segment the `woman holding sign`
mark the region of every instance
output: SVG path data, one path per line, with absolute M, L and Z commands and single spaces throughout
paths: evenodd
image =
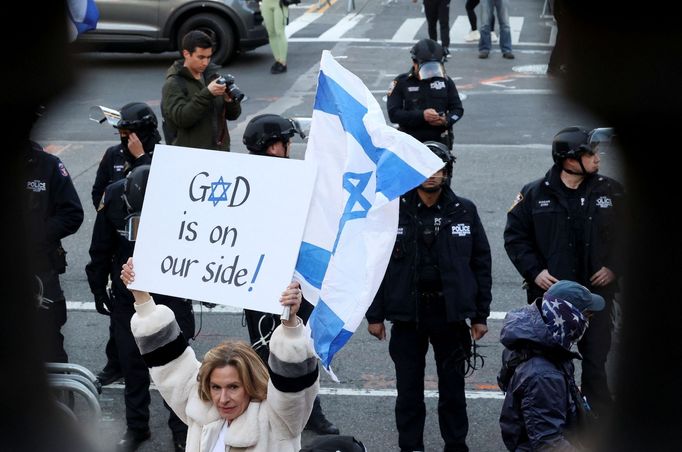
M 290 318 L 282 321 L 273 334 L 270 344 L 269 370 L 247 342 L 226 341 L 207 352 L 202 363 L 197 360 L 194 352 L 180 333 L 172 311 L 162 305 L 157 305 L 147 292 L 133 290 L 136 312 L 131 321 L 131 327 L 141 353 L 163 398 L 189 427 L 186 445 L 186 451 L 223 452 L 232 448 L 248 451 L 299 451 L 301 447 L 301 434 L 319 388 L 317 360 L 304 330 L 302 320 L 296 316 L 302 300 L 299 284 L 295 281 L 287 287 L 280 298 L 280 303 L 290 308 Z M 121 271 L 121 280 L 127 285 L 134 281 L 133 263 L 130 258 Z

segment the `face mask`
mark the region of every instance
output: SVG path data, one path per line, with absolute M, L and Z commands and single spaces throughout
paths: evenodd
M 543 319 L 548 329 L 555 341 L 564 349 L 570 350 L 574 344 L 580 340 L 588 327 L 588 319 L 575 307 L 570 303 L 560 299 L 547 299 L 543 298 L 541 305 L 541 311 Z
M 135 132 L 142 144 L 145 154 L 152 154 L 156 144 L 161 141 L 161 137 L 157 129 L 152 129 L 150 130 L 140 130 Z M 136 159 L 130 152 L 128 148 L 128 143 L 129 139 L 128 136 L 121 136 L 120 138 L 124 156 L 126 162 L 133 163 Z

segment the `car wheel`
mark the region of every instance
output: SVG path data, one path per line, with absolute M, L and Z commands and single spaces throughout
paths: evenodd
M 201 13 L 193 16 L 186 20 L 179 29 L 178 36 L 178 48 L 182 50 L 182 39 L 188 31 L 197 30 L 202 31 L 212 37 L 216 45 L 211 61 L 216 64 L 220 65 L 224 65 L 234 56 L 236 48 L 235 37 L 232 26 L 224 19 L 218 15 L 206 13 Z

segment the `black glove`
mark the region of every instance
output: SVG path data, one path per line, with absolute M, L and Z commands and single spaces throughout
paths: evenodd
M 209 309 L 212 309 L 216 307 L 218 305 L 214 303 L 205 302 L 201 302 L 201 304 L 205 307 Z
M 110 316 L 110 304 L 111 300 L 107 294 L 95 295 L 95 304 L 97 312 L 106 316 Z

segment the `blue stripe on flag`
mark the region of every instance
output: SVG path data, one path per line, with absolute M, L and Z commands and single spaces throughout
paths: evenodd
M 306 242 L 301 242 L 296 268 L 297 272 L 304 277 L 307 282 L 318 289 L 320 289 L 331 257 L 331 252 L 322 248 Z
M 321 298 L 319 300 L 309 319 L 308 324 L 311 330 L 316 352 L 318 355 L 324 367 L 328 368 L 334 355 L 342 348 L 352 335 L 352 332 L 343 329 L 344 323 L 329 307 Z
M 337 83 L 320 70 L 314 109 L 338 116 L 345 131 L 354 137 L 361 146 L 369 158 L 377 165 L 376 174 L 376 180 L 377 192 L 381 192 L 390 200 L 394 199 L 424 181 L 425 177 L 393 153 L 387 149 L 375 147 L 363 122 L 364 117 L 368 110 Z

